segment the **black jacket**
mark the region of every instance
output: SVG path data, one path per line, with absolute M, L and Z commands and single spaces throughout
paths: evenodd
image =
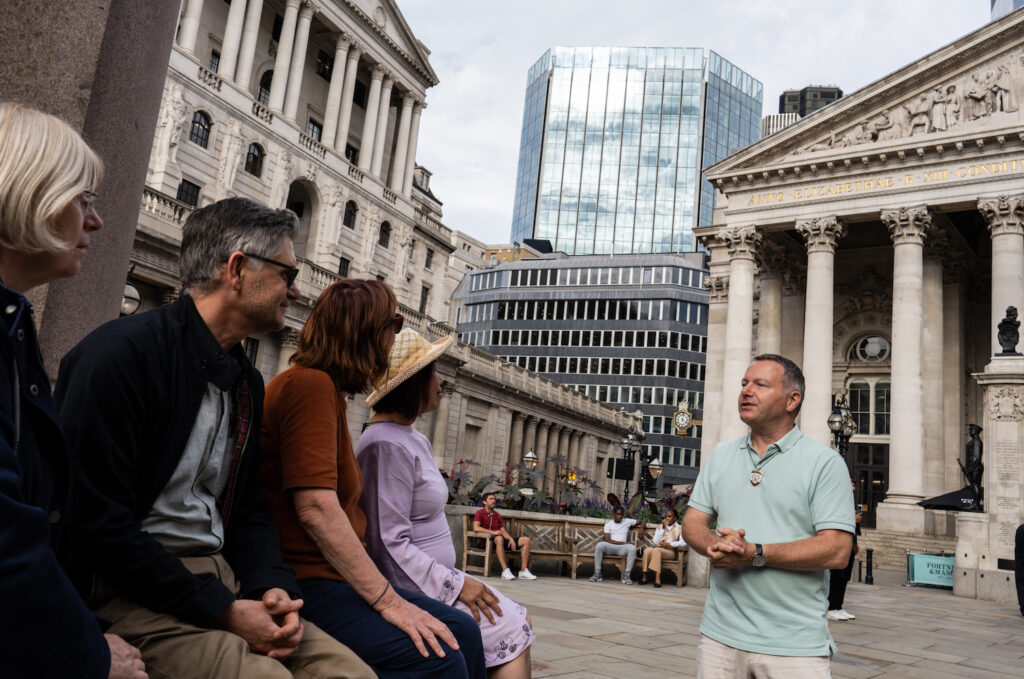
M 236 598 L 214 575 L 194 575 L 142 528 L 142 522 L 175 470 L 185 448 L 208 383 L 232 390 L 235 405 L 251 402 L 251 419 L 246 432 L 231 432 L 241 449 L 232 460 L 228 484 L 218 503 L 225 526 L 224 555 L 241 585 L 241 598 L 259 598 L 270 587 L 281 587 L 297 598 L 298 590 L 293 571 L 282 562 L 277 534 L 268 514 L 259 473 L 259 443 L 264 381 L 238 346 L 226 354 L 214 338 L 188 295 L 184 294 L 172 304 L 146 313 L 109 322 L 88 336 L 61 361 L 56 394 L 65 431 L 76 462 L 73 484 L 81 508 L 71 526 L 82 554 L 75 562 L 85 567 L 85 577 L 96 573 L 125 596 L 154 611 L 168 613 L 197 626 L 208 627 Z
M 8 650 L 0 660 L 0 674 L 6 677 L 58 677 L 107 678 L 111 657 L 97 620 L 81 599 L 58 561 L 66 555 L 67 540 L 61 540 L 69 510 L 69 456 L 39 352 L 30 303 L 21 295 L 0 284 L 0 603 L 0 646 Z

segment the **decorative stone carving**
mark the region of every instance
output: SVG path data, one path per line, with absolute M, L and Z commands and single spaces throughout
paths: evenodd
M 232 190 L 235 181 L 238 167 L 242 160 L 242 151 L 244 144 L 240 122 L 236 119 L 232 119 L 228 124 L 223 140 L 219 171 L 219 181 L 225 195 Z
M 722 303 L 727 302 L 728 297 L 729 279 L 727 275 L 710 275 L 705 277 L 704 284 L 709 292 L 709 303 Z
M 285 150 L 281 150 L 278 155 L 278 159 L 272 184 L 272 192 L 269 206 L 275 208 L 281 208 L 285 206 L 290 185 L 295 176 L 295 168 L 293 162 L 291 153 Z
M 745 259 L 754 260 L 755 254 L 759 247 L 763 237 L 761 230 L 751 225 L 723 229 L 717 236 L 718 240 L 726 245 L 731 259 Z
M 781 276 L 786 267 L 788 258 L 784 247 L 768 239 L 765 239 L 756 254 L 756 261 L 760 272 L 762 276 L 770 275 Z
M 978 200 L 978 210 L 986 219 L 991 236 L 1006 234 L 1019 234 L 1023 232 L 1022 227 L 1024 220 L 1024 195 L 1011 197 L 1003 196 L 996 198 Z
M 1019 421 L 1024 420 L 1024 390 L 1019 386 L 1006 386 L 991 387 L 987 392 L 989 417 L 998 421 Z
M 821 252 L 834 252 L 839 239 L 846 235 L 847 231 L 845 223 L 841 220 L 832 216 L 796 221 L 796 229 L 805 239 L 808 253 Z
M 896 209 L 882 211 L 880 215 L 881 221 L 886 225 L 894 245 L 909 243 L 923 244 L 926 237 L 932 226 L 932 215 L 926 206 L 918 206 L 913 208 L 903 207 Z
M 170 93 L 161 110 L 160 115 L 157 134 L 160 153 L 166 162 L 175 163 L 179 143 L 183 132 L 190 120 L 189 108 L 184 98 L 182 85 L 176 84 L 171 87 Z
M 926 256 L 936 258 L 943 259 L 951 254 L 953 250 L 949 236 L 945 231 L 936 226 L 928 235 L 927 240 L 924 245 L 924 251 Z
M 1018 319 L 1018 312 L 1015 306 L 1010 306 L 1006 308 L 1006 316 L 998 323 L 997 330 L 997 339 L 1002 351 L 996 356 L 1022 356 L 1016 351 L 1016 347 L 1019 342 L 1019 332 L 1020 322 Z
M 976 121 L 991 117 L 1018 113 L 1019 106 L 1014 93 L 1024 80 L 1024 57 L 1019 49 L 983 65 L 971 72 L 930 87 L 887 109 L 846 129 L 830 133 L 828 137 L 809 144 L 796 153 L 819 151 L 948 131 L 976 126 Z
M 835 307 L 835 318 L 841 319 L 867 311 L 890 312 L 892 307 L 892 285 L 891 281 L 879 275 L 873 267 L 869 266 L 860 272 L 855 281 L 850 284 L 839 287 L 836 292 L 841 301 Z

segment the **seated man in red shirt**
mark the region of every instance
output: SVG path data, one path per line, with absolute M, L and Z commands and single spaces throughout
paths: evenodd
M 492 533 L 496 549 L 496 556 L 503 570 L 501 577 L 507 581 L 516 578 L 508 567 L 507 561 L 505 557 L 505 548 L 507 543 L 509 549 L 520 549 L 522 562 L 518 577 L 522 579 L 533 580 L 537 578 L 527 569 L 531 539 L 525 536 L 515 539 L 505 530 L 503 520 L 500 514 L 494 510 L 496 503 L 496 497 L 494 493 L 486 493 L 483 498 L 483 507 L 474 514 L 474 532 Z

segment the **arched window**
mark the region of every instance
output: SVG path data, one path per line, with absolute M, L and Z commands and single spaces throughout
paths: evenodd
M 346 203 L 343 221 L 344 225 L 349 228 L 354 229 L 356 216 L 358 208 L 355 202 L 350 200 Z
M 852 344 L 848 354 L 848 360 L 854 361 L 875 362 L 883 362 L 889 360 L 890 350 L 890 344 L 885 338 L 875 335 L 860 338 Z
M 258 90 L 257 98 L 258 102 L 265 106 L 269 106 L 269 99 L 273 75 L 273 70 L 267 70 L 261 77 Z
M 249 146 L 244 168 L 245 171 L 257 177 L 261 177 L 265 152 L 258 144 L 254 143 Z
M 385 248 L 389 246 L 391 231 L 391 226 L 389 222 L 385 221 L 381 223 L 379 235 L 379 245 Z
M 204 111 L 196 111 L 193 116 L 189 137 L 190 141 L 204 148 L 208 148 L 210 131 L 212 127 L 212 123 L 210 118 Z

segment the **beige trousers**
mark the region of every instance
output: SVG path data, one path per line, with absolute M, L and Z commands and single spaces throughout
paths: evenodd
M 660 575 L 662 558 L 671 559 L 677 555 L 674 550 L 662 547 L 652 547 L 645 550 L 643 554 L 643 567 L 644 571 L 650 570 Z
M 748 652 L 735 649 L 702 635 L 697 650 L 697 668 L 696 679 L 831 679 L 830 666 L 830 656 L 810 656 L 806 657 L 778 656 Z
M 154 612 L 122 597 L 110 596 L 110 588 L 99 586 L 94 592 L 89 602 L 98 615 L 114 622 L 108 632 L 122 636 L 127 642 L 139 648 L 151 679 L 227 679 L 236 677 L 242 679 L 375 679 L 375 673 L 349 649 L 308 621 L 303 620 L 304 632 L 300 645 L 290 656 L 280 661 L 250 651 L 246 641 L 232 632 L 195 627 L 173 616 Z M 194 573 L 213 573 L 230 589 L 237 594 L 239 587 L 231 569 L 223 556 L 217 555 L 181 558 L 183 564 Z

